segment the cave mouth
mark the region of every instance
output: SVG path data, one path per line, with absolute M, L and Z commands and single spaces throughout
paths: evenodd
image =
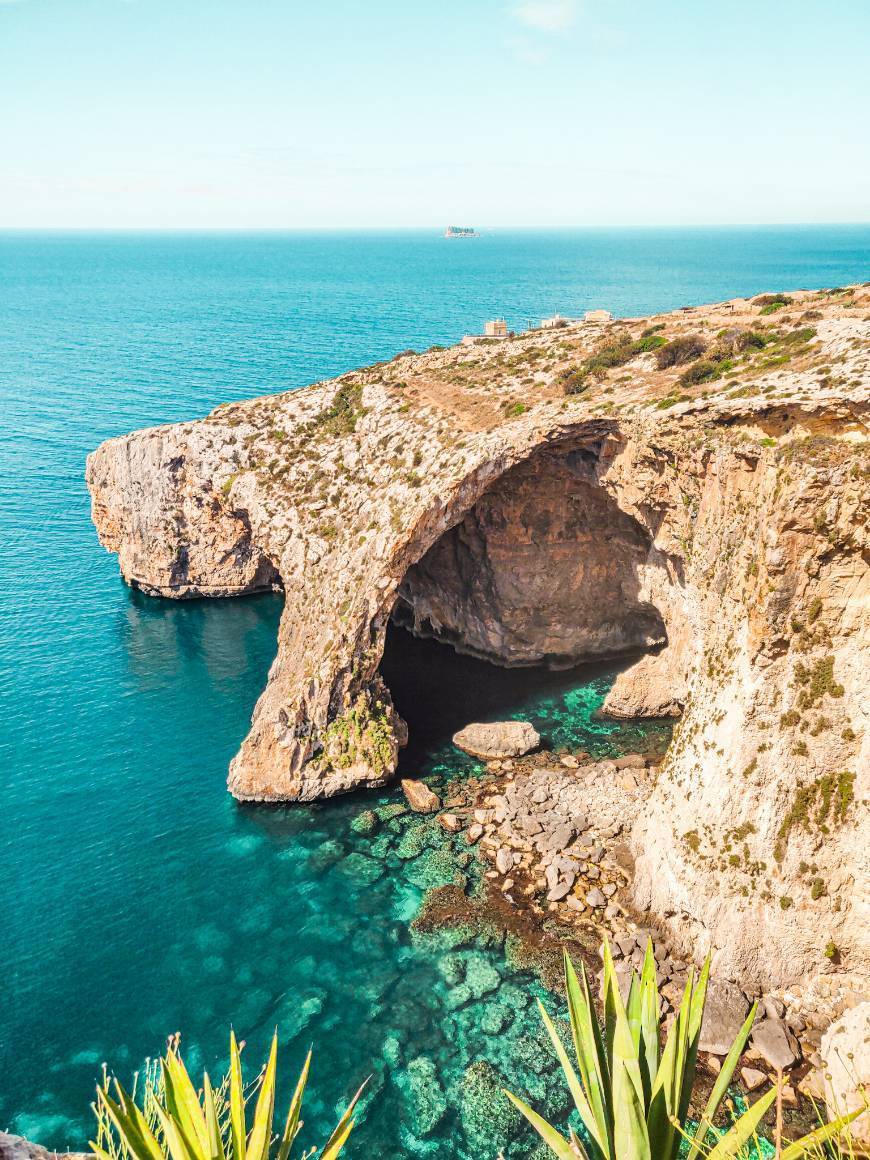
M 543 749 L 582 749 L 597 758 L 627 752 L 664 753 L 671 736 L 672 721 L 656 719 L 616 720 L 600 717 L 600 706 L 618 673 L 639 658 L 633 653 L 614 660 L 601 660 L 562 670 L 538 666 L 506 668 L 461 653 L 434 639 L 414 636 L 395 624 L 389 624 L 380 669 L 396 709 L 408 726 L 408 744 L 399 752 L 398 776 L 417 776 L 443 770 L 448 745 L 450 772 L 470 770 L 476 763 L 450 744 L 453 735 L 470 722 L 521 718 L 531 721 L 542 737 Z
M 458 652 L 510 668 L 543 665 L 554 670 L 657 648 L 667 643 L 665 624 L 657 608 L 645 597 L 652 544 L 649 534 L 600 484 L 597 475 L 601 444 L 577 441 L 541 449 L 499 477 L 455 525 L 448 529 L 407 572 L 400 586 L 391 619 L 415 635 L 449 644 Z
M 409 726 L 409 745 L 400 758 L 400 770 L 414 766 L 470 721 L 505 719 L 548 699 L 557 717 L 578 688 L 588 689 L 588 704 L 574 698 L 588 727 L 618 671 L 668 642 L 663 617 L 645 593 L 661 565 L 649 534 L 598 481 L 601 443 L 577 438 L 538 450 L 495 480 L 470 508 L 409 569 L 399 586 L 380 670 L 397 709 Z M 571 732 L 561 728 L 560 738 L 541 735 L 545 746 L 565 743 Z M 574 738 L 585 749 L 596 733 L 593 727 Z

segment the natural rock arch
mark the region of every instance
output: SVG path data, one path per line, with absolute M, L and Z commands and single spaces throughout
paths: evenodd
M 276 659 L 228 781 L 236 797 L 252 800 L 308 800 L 387 780 L 394 767 L 403 729 L 377 671 L 393 610 L 465 647 L 508 663 L 558 662 L 664 634 L 668 643 L 619 675 L 605 709 L 626 716 L 684 711 L 673 744 L 629 837 L 636 857 L 635 904 L 659 917 L 686 953 L 713 951 L 717 971 L 771 985 L 829 972 L 828 941 L 853 973 L 866 975 L 870 954 L 866 846 L 870 722 L 866 710 L 868 572 L 859 456 L 867 406 L 865 313 L 819 322 L 819 349 L 803 355 L 806 369 L 759 371 L 738 391 L 705 385 L 704 393 L 681 402 L 678 372 L 631 368 L 638 382 L 566 399 L 538 376 L 529 407 L 516 407 L 516 377 L 501 386 L 511 361 L 537 366 L 553 344 L 582 352 L 603 338 L 581 327 L 567 336 L 533 335 L 499 346 L 405 358 L 305 390 L 222 407 L 204 420 L 140 432 L 102 444 L 87 463 L 94 518 L 104 545 L 118 552 L 123 575 L 143 591 L 176 597 L 237 594 L 281 583 L 286 594 Z M 621 612 L 595 636 L 574 617 L 588 574 L 564 603 L 549 593 L 549 620 L 524 628 L 523 614 L 540 592 L 529 572 L 514 585 L 503 549 L 523 529 L 543 543 L 551 534 L 516 497 L 525 488 L 562 499 L 554 481 L 575 456 L 571 486 L 598 523 L 544 546 L 557 572 L 603 520 L 620 527 L 596 592 L 620 592 Z M 814 824 L 835 783 L 854 796 L 855 806 Z M 740 311 L 708 309 L 709 334 L 735 323 Z M 481 589 L 456 579 L 485 559 L 489 572 Z M 840 386 L 818 387 L 818 367 L 836 359 Z M 827 892 L 812 895 L 801 865 L 814 864 Z M 670 336 L 686 329 L 682 316 L 666 316 L 658 323 Z M 798 801 L 816 800 L 808 825 L 794 821 Z M 627 324 L 637 338 L 649 321 Z M 545 630 L 559 620 L 558 643 Z

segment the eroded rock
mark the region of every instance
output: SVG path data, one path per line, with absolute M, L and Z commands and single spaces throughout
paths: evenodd
M 473 756 L 485 759 L 520 756 L 538 747 L 541 738 L 529 722 L 508 721 L 492 723 L 476 723 L 468 725 L 453 736 L 453 743 L 459 748 Z

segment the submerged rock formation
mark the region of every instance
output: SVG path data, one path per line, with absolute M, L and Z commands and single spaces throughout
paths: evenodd
M 870 955 L 868 840 L 866 421 L 870 379 L 870 292 L 860 286 L 846 291 L 796 294 L 779 307 L 742 302 L 605 325 L 587 323 L 478 346 L 408 355 L 302 390 L 221 406 L 205 419 L 137 432 L 104 443 L 87 461 L 97 531 L 131 585 L 168 597 L 226 595 L 282 586 L 286 597 L 277 654 L 246 739 L 230 770 L 229 788 L 241 800 L 306 800 L 389 779 L 406 733 L 378 671 L 388 619 L 500 664 L 565 664 L 654 647 L 617 680 L 606 705 L 614 715 L 682 715 L 672 747 L 633 824 L 634 903 L 668 925 L 677 946 L 698 957 L 711 948 L 717 974 L 773 985 L 838 977 L 865 982 Z

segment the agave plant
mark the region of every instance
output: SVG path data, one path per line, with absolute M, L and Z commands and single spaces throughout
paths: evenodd
M 165 1056 L 146 1070 L 142 1108 L 136 1103 L 135 1088 L 129 1094 L 115 1078 L 110 1085 L 106 1077 L 98 1089 L 94 1110 L 98 1125 L 97 1140 L 90 1143 L 97 1160 L 291 1160 L 294 1143 L 302 1126 L 301 1106 L 312 1057 L 309 1051 L 298 1079 L 280 1138 L 273 1131 L 278 1040 L 275 1034 L 266 1066 L 247 1090 L 244 1083 L 240 1050 L 234 1034 L 230 1033 L 230 1069 L 216 1090 L 205 1071 L 201 1092 L 195 1089 L 179 1052 L 177 1037 L 170 1040 Z M 365 1085 L 358 1090 L 319 1155 L 321 1160 L 336 1160 L 354 1127 L 353 1112 Z M 248 1128 L 246 1104 L 257 1095 L 252 1122 Z M 312 1148 L 299 1159 L 308 1160 L 319 1150 Z
M 662 1049 L 660 1042 L 660 1004 L 652 946 L 648 945 L 640 976 L 632 972 L 627 1001 L 623 1002 L 609 946 L 605 941 L 602 995 L 605 1025 L 599 1025 L 582 963 L 579 978 L 567 953 L 565 957 L 566 986 L 576 1071 L 550 1017 L 539 1000 L 539 1007 L 589 1141 L 584 1143 L 572 1129 L 568 1140 L 516 1095 L 505 1093 L 537 1131 L 555 1156 L 565 1160 L 674 1160 L 683 1148 L 682 1160 L 695 1160 L 699 1155 L 715 1160 L 739 1156 L 776 1098 L 777 1088 L 771 1088 L 721 1134 L 712 1126 L 751 1030 L 758 1004 L 753 1006 L 731 1047 L 696 1125 L 687 1118 L 696 1078 L 697 1055 L 709 973 L 709 958 L 697 978 L 691 971 L 679 1010 Z M 780 1150 L 781 1160 L 795 1160 L 839 1134 L 854 1114 L 823 1126 L 805 1138 Z

